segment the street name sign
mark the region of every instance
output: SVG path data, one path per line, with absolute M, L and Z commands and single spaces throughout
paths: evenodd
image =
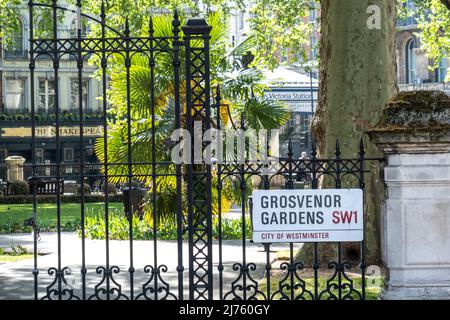
M 252 215 L 253 241 L 259 243 L 290 242 L 353 242 L 362 241 L 364 236 L 363 221 L 363 193 L 361 189 L 297 189 L 295 190 L 254 190 L 252 197 Z

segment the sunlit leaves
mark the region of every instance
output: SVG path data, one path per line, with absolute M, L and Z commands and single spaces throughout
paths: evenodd
M 313 29 L 313 22 L 308 21 L 310 10 L 315 1 L 307 0 L 300 0 L 296 1 L 286 0 L 261 0 L 256 2 L 250 9 L 251 14 L 250 23 L 251 34 L 256 38 L 256 46 L 252 51 L 256 58 L 254 64 L 260 66 L 264 66 L 273 69 L 284 59 L 291 63 L 301 60 L 305 55 L 306 45 L 310 43 L 310 36 Z
M 416 35 L 420 37 L 421 43 L 421 47 L 429 58 L 434 62 L 434 67 L 438 66 L 440 60 L 444 58 L 450 59 L 450 10 L 445 6 L 441 0 L 415 0 L 414 3 L 417 9 L 420 30 Z M 450 73 L 447 73 L 447 80 L 450 76 Z M 403 2 L 406 0 L 398 0 Z

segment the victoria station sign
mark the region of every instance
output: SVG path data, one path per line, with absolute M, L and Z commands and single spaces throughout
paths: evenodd
M 257 190 L 253 192 L 252 201 L 252 211 L 253 241 L 259 243 L 288 242 L 321 242 L 362 241 L 364 236 L 363 231 L 363 194 L 361 189 L 332 189 L 310 190 L 299 189 L 301 190 Z

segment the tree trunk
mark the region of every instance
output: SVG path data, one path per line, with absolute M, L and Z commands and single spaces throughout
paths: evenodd
M 334 157 L 337 138 L 340 142 L 341 157 L 357 157 L 360 137 L 364 138 L 367 157 L 381 157 L 382 155 L 363 133 L 378 120 L 385 104 L 398 90 L 397 84 L 395 51 L 396 19 L 396 0 L 373 1 L 369 0 L 321 0 L 321 40 L 320 53 L 321 57 L 320 74 L 319 103 L 312 127 L 320 157 Z M 378 263 L 380 256 L 380 239 L 379 212 L 384 196 L 384 189 L 380 174 L 380 163 L 374 162 L 368 166 L 372 172 L 366 175 L 365 205 L 367 262 Z M 357 182 L 343 181 L 342 188 L 357 187 Z M 368 7 L 375 3 L 380 13 L 380 24 L 376 25 L 377 9 L 372 6 L 369 14 Z M 328 188 L 334 185 L 334 181 L 324 181 Z

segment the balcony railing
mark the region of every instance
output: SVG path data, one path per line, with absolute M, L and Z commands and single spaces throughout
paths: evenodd
M 26 50 L 4 50 L 4 58 L 7 59 L 28 59 L 28 51 Z

